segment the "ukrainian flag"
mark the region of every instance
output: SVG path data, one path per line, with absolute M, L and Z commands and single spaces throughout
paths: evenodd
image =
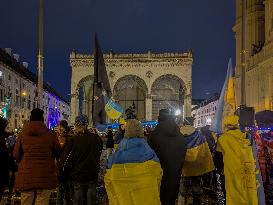
M 215 115 L 211 125 L 210 130 L 216 133 L 222 134 L 223 132 L 224 126 L 225 128 L 224 120 L 227 116 L 231 116 L 234 115 L 236 108 L 236 103 L 234 87 L 234 82 L 233 73 L 232 62 L 230 58 L 228 65 L 228 68 L 226 77 L 221 93 L 218 103 Z
M 105 104 L 105 109 L 107 116 L 111 119 L 116 119 L 121 118 L 119 117 L 123 114 L 124 110 L 123 109 L 119 104 L 115 103 L 113 99 L 109 99 L 106 105 Z
M 110 156 L 108 163 L 108 169 L 104 178 L 106 190 L 107 192 L 110 205 L 160 205 L 160 186 L 162 175 L 162 171 L 159 160 L 154 152 L 143 138 L 125 138 L 120 142 L 118 150 L 114 154 Z
M 182 176 L 186 177 L 193 176 L 200 176 L 206 173 L 213 171 L 215 168 L 212 156 L 207 142 L 205 136 L 202 135 L 200 131 L 195 131 L 191 136 L 185 137 L 187 146 L 187 148 L 184 165 L 183 164 Z

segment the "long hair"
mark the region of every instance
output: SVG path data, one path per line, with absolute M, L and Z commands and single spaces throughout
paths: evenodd
M 80 126 L 79 127 L 75 127 L 74 132 L 75 135 L 81 135 L 87 132 L 88 131 L 86 127 Z

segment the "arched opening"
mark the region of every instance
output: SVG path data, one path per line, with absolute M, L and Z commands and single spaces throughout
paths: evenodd
M 89 75 L 80 80 L 77 86 L 78 96 L 78 108 L 77 108 L 79 112 L 78 113 L 84 114 L 88 116 L 88 117 L 91 122 L 92 114 L 92 97 L 93 89 L 92 91 L 93 80 L 93 76 Z
M 123 108 L 125 111 L 130 105 L 131 107 L 134 103 L 136 109 L 137 119 L 142 120 L 146 119 L 145 118 L 145 100 L 147 93 L 148 90 L 145 81 L 139 77 L 134 75 L 126 75 L 128 76 L 121 77 L 116 83 L 114 87 L 114 99 L 118 101 L 119 103 Z
M 173 75 L 164 75 L 162 76 L 161 76 L 155 80 L 152 86 L 151 92 L 152 96 L 152 119 L 155 120 L 158 118 L 158 114 L 160 109 L 164 109 L 165 108 L 174 110 L 179 111 L 181 111 L 181 115 L 178 111 L 177 115 L 181 116 L 182 119 L 184 111 L 184 106 L 185 86 L 184 82 L 178 77 Z

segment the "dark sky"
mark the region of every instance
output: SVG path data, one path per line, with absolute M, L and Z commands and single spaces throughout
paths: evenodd
M 235 39 L 232 29 L 235 19 L 235 0 L 116 0 L 45 0 L 44 66 L 44 78 L 61 94 L 69 100 L 71 70 L 69 63 L 69 53 L 74 48 L 77 52 L 92 53 L 94 45 L 93 40 L 94 31 L 98 32 L 101 46 L 104 52 L 109 52 L 111 48 L 114 52 L 130 53 L 146 52 L 149 48 L 156 52 L 183 52 L 192 47 L 194 53 L 193 76 L 193 98 L 202 98 L 207 97 L 206 93 L 213 93 L 221 89 L 226 72 L 229 56 L 235 61 Z M 20 60 L 29 62 L 31 71 L 36 72 L 37 58 L 37 42 L 38 0 L 0 0 L 0 48 L 11 47 L 15 53 L 20 54 Z

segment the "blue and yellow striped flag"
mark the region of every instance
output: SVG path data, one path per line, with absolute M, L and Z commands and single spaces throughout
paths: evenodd
M 235 112 L 236 108 L 236 104 L 234 86 L 234 82 L 233 73 L 232 62 L 230 58 L 228 65 L 228 68 L 226 77 L 221 93 L 218 103 L 215 115 L 211 125 L 210 130 L 216 133 L 222 134 L 223 133 L 224 123 L 224 119 L 229 116 L 233 116 Z
M 212 156 L 207 142 L 205 136 L 202 135 L 200 131 L 195 131 L 191 136 L 185 137 L 187 146 L 187 150 L 184 163 L 182 172 L 182 176 L 186 177 L 193 176 L 200 176 L 206 173 L 213 171 L 215 168 Z
M 145 204 L 160 205 L 160 187 L 162 175 L 162 170 L 158 159 L 154 151 L 149 146 L 144 138 L 139 138 L 125 138 L 120 142 L 118 150 L 111 155 L 108 162 L 108 169 L 104 178 L 107 193 L 110 205 L 143 205 Z
M 123 108 L 112 99 L 109 99 L 106 105 L 105 104 L 105 109 L 107 116 L 111 119 L 119 119 L 123 113 L 124 112 Z

